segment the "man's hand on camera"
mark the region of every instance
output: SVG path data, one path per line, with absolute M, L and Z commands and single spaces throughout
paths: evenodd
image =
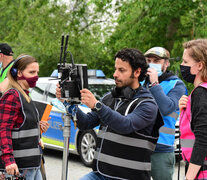
M 57 98 L 62 102 L 64 102 L 63 98 L 62 100 L 61 97 L 61 92 L 60 85 L 58 84 L 56 84 L 57 88 L 56 89 L 56 98 Z
M 97 101 L 98 101 L 95 97 L 92 92 L 87 89 L 83 89 L 79 92 L 81 92 L 81 102 L 90 108 L 93 109 Z

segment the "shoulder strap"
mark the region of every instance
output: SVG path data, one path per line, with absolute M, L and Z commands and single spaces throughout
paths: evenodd
M 140 105 L 140 103 L 141 103 L 145 100 L 151 100 L 151 98 L 147 97 L 143 97 L 141 98 L 137 98 L 135 99 L 131 102 L 130 103 L 127 108 L 125 112 L 125 116 L 133 111 L 134 109 Z

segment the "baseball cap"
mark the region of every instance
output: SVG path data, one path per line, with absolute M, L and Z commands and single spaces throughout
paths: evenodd
M 12 48 L 6 43 L 0 43 L 0 53 L 4 53 L 3 54 L 8 56 L 12 56 L 13 54 Z
M 170 57 L 170 55 L 169 50 L 168 52 L 165 48 L 161 47 L 154 47 L 150 49 L 146 52 L 145 51 L 145 55 L 144 53 L 145 57 L 155 56 L 162 59 L 169 59 Z

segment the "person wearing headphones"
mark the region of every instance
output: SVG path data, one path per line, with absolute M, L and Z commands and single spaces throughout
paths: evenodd
M 146 180 L 150 180 L 151 161 L 150 156 L 155 147 L 159 135 L 158 131 L 160 126 L 163 124 L 161 119 L 156 117 L 159 115 L 157 105 L 149 91 L 142 87 L 139 82 L 143 80 L 147 71 L 147 64 L 144 55 L 139 50 L 126 48 L 119 51 L 115 56 L 115 71 L 113 75 L 115 79 L 116 87 L 105 95 L 99 102 L 92 93 L 92 92 L 87 89 L 80 90 L 81 96 L 81 102 L 91 108 L 92 112 L 85 114 L 81 109 L 77 109 L 77 124 L 80 129 L 83 130 L 91 129 L 98 125 L 100 125 L 97 142 L 97 148 L 94 156 L 93 171 L 81 178 L 81 180 L 98 179 L 105 179 L 109 180 L 116 179 L 126 179 L 135 180 L 139 179 Z M 60 88 L 57 88 L 56 93 L 57 98 L 61 99 L 61 93 Z
M 158 106 L 164 121 L 164 126 L 161 127 L 159 131 L 160 135 L 154 152 L 151 157 L 152 163 L 152 171 L 151 173 L 153 180 L 172 180 L 173 178 L 175 159 L 174 149 L 175 131 L 175 127 L 176 121 L 179 115 L 179 111 L 178 102 L 181 96 L 185 94 L 187 90 L 184 83 L 176 76 L 171 72 L 167 70 L 170 64 L 169 60 L 170 56 L 169 51 L 162 47 L 153 47 L 144 54 L 149 65 L 147 72 L 147 78 L 145 79 L 144 86 L 148 88 L 152 94 Z
M 40 139 L 40 127 L 44 133 L 48 129 L 49 125 L 45 123 L 39 125 L 39 115 L 36 107 L 29 95 L 29 88 L 34 88 L 38 79 L 39 67 L 37 60 L 33 57 L 28 55 L 22 55 L 16 59 L 13 64 L 7 75 L 9 82 L 7 89 L 0 100 L 0 166 L 0 170 L 5 170 L 7 174 L 5 175 L 19 175 L 21 170 L 21 172 L 27 180 L 40 180 L 42 179 L 40 171 L 41 154 L 39 141 Z
M 11 47 L 6 43 L 0 43 L 0 61 L 1 65 L 0 70 L 0 90 L 2 93 L 5 89 L 5 88 L 8 84 L 7 73 L 9 69 L 12 65 L 14 61 L 13 60 L 13 52 Z

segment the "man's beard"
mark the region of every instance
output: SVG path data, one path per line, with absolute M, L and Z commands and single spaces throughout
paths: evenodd
M 119 85 L 116 84 L 116 86 L 117 88 L 124 88 L 128 86 L 130 87 L 133 81 L 132 80 L 134 79 L 134 75 L 133 74 L 130 76 L 130 79 L 128 81 L 125 81 L 125 83 L 122 80 L 119 80 L 119 79 L 115 78 L 115 80 L 117 80 L 119 82 Z M 120 86 L 119 86 L 120 85 Z

